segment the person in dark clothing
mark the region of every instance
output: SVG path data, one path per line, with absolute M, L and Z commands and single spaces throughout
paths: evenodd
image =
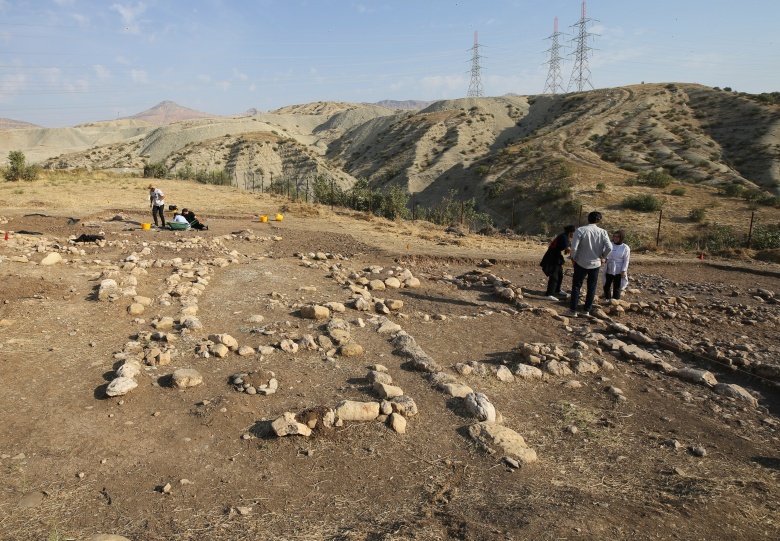
M 572 225 L 567 225 L 564 229 L 562 233 L 552 240 L 540 264 L 546 276 L 548 276 L 548 283 L 545 296 L 549 300 L 558 300 L 557 295 L 564 295 L 565 297 L 566 292 L 561 291 L 561 287 L 563 278 L 563 266 L 565 262 L 564 255 L 570 252 L 571 239 L 576 228 Z
M 209 230 L 208 226 L 201 223 L 198 218 L 193 212 L 186 208 L 182 208 L 181 214 L 187 221 L 190 225 L 191 228 L 198 230 Z

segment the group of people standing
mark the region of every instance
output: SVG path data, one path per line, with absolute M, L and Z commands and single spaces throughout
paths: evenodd
M 149 199 L 155 227 L 166 227 L 166 222 L 164 214 L 165 200 L 165 196 L 161 189 L 157 188 L 155 184 L 149 184 Z M 198 230 L 208 230 L 208 225 L 203 224 L 200 218 L 192 211 L 184 207 L 180 212 L 174 211 L 173 223 L 187 223 L 192 228 Z M 158 216 L 161 223 L 158 225 Z
M 608 232 L 597 225 L 602 221 L 602 213 L 595 211 L 588 214 L 588 224 L 577 228 L 569 224 L 550 244 L 540 264 L 548 280 L 546 299 L 557 300 L 566 296 L 567 292 L 561 289 L 566 254 L 572 260 L 574 268 L 569 306 L 566 316 L 577 317 L 580 312 L 589 314 L 593 308 L 601 265 L 605 265 L 605 276 L 603 290 L 605 300 L 619 299 L 627 281 L 627 273 L 630 257 L 630 247 L 624 243 L 625 235 L 621 230 L 614 231 L 611 241 Z M 587 285 L 583 310 L 578 310 L 583 285 Z

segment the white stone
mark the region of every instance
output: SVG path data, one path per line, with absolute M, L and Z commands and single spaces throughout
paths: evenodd
M 106 391 L 106 395 L 111 396 L 122 396 L 136 388 L 138 384 L 134 379 L 127 377 L 117 377 L 108 384 Z

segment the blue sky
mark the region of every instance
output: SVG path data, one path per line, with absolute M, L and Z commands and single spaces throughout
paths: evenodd
M 542 93 L 547 77 L 546 54 L 556 15 L 560 31 L 570 34 L 560 41 L 569 47 L 581 9 L 581 0 L 361 0 L 102 0 L 0 0 L 0 116 L 50 127 L 67 126 L 136 114 L 166 99 L 211 114 L 232 115 L 254 108 L 266 111 L 288 105 L 321 101 L 431 100 L 464 97 L 468 92 L 474 31 L 479 31 L 482 85 L 486 96 Z M 772 0 L 591 0 L 586 7 L 593 34 L 589 64 L 595 89 L 647 82 L 693 82 L 754 93 L 780 91 L 780 38 L 775 27 L 780 19 L 780 2 Z M 568 85 L 573 65 L 570 48 L 562 51 L 563 88 Z

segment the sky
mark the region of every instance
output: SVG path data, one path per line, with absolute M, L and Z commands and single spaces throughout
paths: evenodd
M 572 77 L 582 0 L 109 0 L 0 0 L 0 116 L 52 128 L 132 116 L 168 99 L 191 109 L 218 115 L 240 114 L 251 108 L 267 111 L 290 105 L 321 101 L 376 102 L 383 100 L 437 100 L 466 97 L 471 83 L 475 36 L 478 31 L 479 79 L 485 96 L 542 94 L 548 77 L 554 20 L 558 18 L 562 91 L 577 89 Z M 780 91 L 780 0 L 590 0 L 587 5 L 589 90 L 648 82 L 684 82 L 731 88 L 752 93 Z

